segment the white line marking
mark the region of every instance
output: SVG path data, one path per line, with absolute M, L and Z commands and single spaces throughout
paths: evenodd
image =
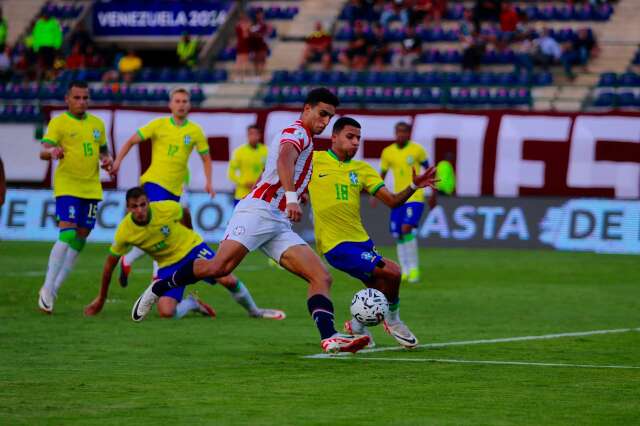
M 636 331 L 640 331 L 640 328 L 626 328 L 622 329 L 596 330 L 590 331 L 562 333 L 533 336 L 525 336 L 504 338 L 458 341 L 437 343 L 433 343 L 417 345 L 416 348 L 436 348 L 454 346 L 499 343 L 524 341 L 554 339 L 568 337 L 575 337 L 595 335 L 621 333 Z M 391 351 L 406 350 L 400 346 L 394 346 L 392 347 L 385 347 L 368 349 L 364 349 L 358 352 L 359 354 Z M 351 354 L 347 353 L 339 353 L 333 355 L 323 353 L 305 356 L 303 358 L 332 358 L 338 356 L 347 356 Z
M 448 359 L 424 358 L 390 358 L 368 357 L 329 357 L 332 359 L 370 361 L 388 361 L 411 362 L 453 363 L 454 364 L 476 364 L 527 366 L 559 367 L 582 368 L 615 369 L 640 369 L 640 366 L 612 365 L 573 364 L 561 363 L 546 363 L 536 362 L 514 361 L 470 360 Z

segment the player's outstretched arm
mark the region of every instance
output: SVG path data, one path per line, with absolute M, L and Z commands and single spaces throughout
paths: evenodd
M 120 258 L 110 253 L 105 262 L 103 269 L 102 280 L 99 295 L 88 305 L 84 308 L 84 315 L 91 316 L 98 314 L 102 309 L 108 294 L 108 290 L 111 280 L 113 272 Z
M 205 176 L 205 191 L 210 194 L 211 197 L 215 197 L 216 193 L 212 186 L 212 162 L 211 157 L 209 152 L 205 152 L 200 154 L 203 163 L 203 167 Z
M 299 155 L 299 153 L 292 143 L 283 143 L 280 147 L 277 163 L 278 173 L 281 185 L 285 191 L 286 201 L 286 213 L 290 220 L 294 222 L 300 222 L 302 215 L 302 211 L 298 201 L 297 195 L 295 191 L 294 177 L 295 173 L 295 163 Z
M 434 186 L 437 181 L 435 177 L 435 167 L 430 167 L 422 174 L 416 176 L 414 170 L 412 185 L 397 193 L 392 193 L 384 187 L 381 188 L 376 192 L 375 197 L 380 200 L 386 205 L 391 208 L 397 207 L 405 203 L 414 193 L 419 188 L 424 188 L 429 187 L 434 188 Z
M 121 148 L 116 157 L 111 167 L 110 173 L 115 176 L 120 168 L 121 163 L 124 159 L 133 146 L 133 145 L 138 144 L 144 140 L 137 131 L 134 135 L 132 135 L 122 148 Z

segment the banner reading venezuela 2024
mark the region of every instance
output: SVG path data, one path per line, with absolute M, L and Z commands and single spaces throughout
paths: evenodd
M 131 1 L 115 0 L 106 2 L 96 2 L 93 11 L 93 28 L 95 36 L 177 36 L 186 31 L 194 35 L 209 35 L 213 33 L 223 24 L 227 17 L 231 2 L 227 0 L 208 1 L 204 0 L 188 1 L 184 2 L 180 1 L 155 0 L 149 1 L 135 0 Z

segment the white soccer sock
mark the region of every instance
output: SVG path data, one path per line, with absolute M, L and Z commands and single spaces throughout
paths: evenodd
M 396 246 L 397 248 L 397 252 L 398 258 L 401 268 L 402 274 L 404 274 L 408 273 L 408 269 L 406 251 L 406 243 L 403 242 L 405 241 L 399 241 Z
M 66 253 L 70 247 L 67 243 L 57 240 L 54 244 L 51 250 L 48 262 L 48 267 L 45 279 L 44 286 L 46 288 L 51 292 L 55 293 L 54 284 L 64 262 Z
M 158 272 L 159 268 L 158 264 L 154 259 L 152 266 L 153 264 L 152 269 L 153 267 L 152 278 L 154 279 L 158 277 Z
M 174 316 L 177 320 L 181 318 L 191 311 L 198 310 L 199 308 L 198 304 L 195 299 L 190 296 L 183 299 L 176 307 Z
M 66 253 L 62 267 L 59 272 L 56 278 L 54 284 L 54 290 L 55 295 L 73 268 L 77 260 L 78 256 L 80 252 L 73 249 L 70 246 Z
M 387 317 L 387 322 L 390 323 L 394 323 L 400 321 L 400 316 L 399 303 L 398 301 L 394 309 L 392 310 L 390 306 L 390 308 Z
M 418 268 L 419 264 L 418 251 L 417 238 L 414 236 L 412 239 L 404 244 L 406 252 L 405 253 L 407 261 L 407 265 L 409 269 Z
M 123 261 L 125 265 L 130 266 L 138 259 L 146 254 L 145 253 L 145 252 L 139 248 L 135 246 L 123 257 L 122 261 Z
M 259 310 L 252 297 L 249 291 L 239 279 L 237 285 L 234 289 L 229 289 L 230 292 L 235 301 L 246 309 L 249 314 L 258 314 Z

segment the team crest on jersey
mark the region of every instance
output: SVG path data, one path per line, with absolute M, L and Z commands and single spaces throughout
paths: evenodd
M 189 145 L 191 143 L 191 139 L 190 135 L 185 135 L 184 138 L 184 143 L 185 145 Z
M 161 233 L 166 237 L 168 237 L 170 233 L 170 230 L 168 226 L 166 225 L 164 225 L 160 230 Z
M 294 136 L 299 139 L 302 140 L 304 139 L 304 135 L 303 131 L 299 129 L 294 132 Z
M 349 172 L 349 177 L 351 185 L 358 185 L 358 176 L 356 172 L 352 171 Z
M 96 129 L 93 129 L 93 135 L 95 140 L 98 141 L 100 138 L 101 134 L 100 130 Z
M 413 165 L 414 161 L 414 160 L 413 156 L 407 156 L 406 159 L 407 164 L 409 165 Z

